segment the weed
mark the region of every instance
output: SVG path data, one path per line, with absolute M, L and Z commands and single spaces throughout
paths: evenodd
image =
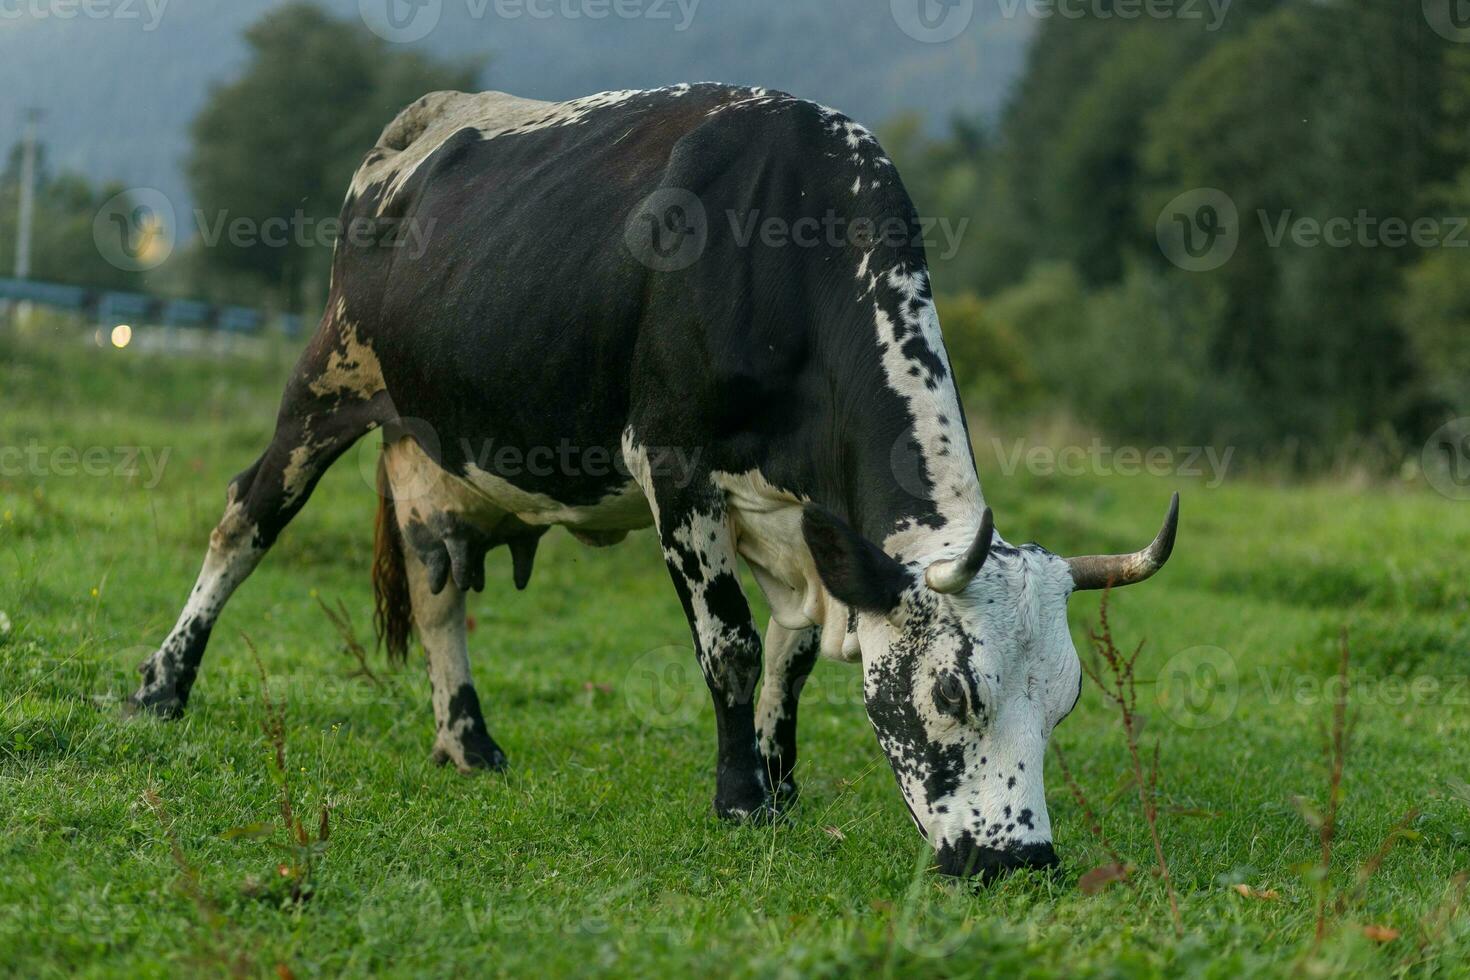
M 264 715 L 262 729 L 270 746 L 269 769 L 278 791 L 279 829 L 283 831 L 284 841 L 269 841 L 277 829 L 268 824 L 257 824 L 226 831 L 226 839 L 268 840 L 283 856 L 271 879 L 276 887 L 260 889 L 264 895 L 281 894 L 282 905 L 299 906 L 310 900 L 316 890 L 316 873 L 330 837 L 330 806 L 323 802 L 314 834 L 308 831 L 294 806 L 292 780 L 287 761 L 284 708 L 271 697 L 266 671 L 253 642 L 242 632 L 242 637 L 253 657 L 260 675 Z
M 1084 671 L 1120 713 L 1131 767 L 1131 783 L 1136 792 L 1139 808 L 1149 831 L 1154 853 L 1156 874 L 1164 884 L 1169 901 L 1172 922 L 1176 935 L 1183 936 L 1183 923 L 1176 890 L 1158 830 L 1158 786 L 1160 747 L 1156 740 L 1150 765 L 1146 769 L 1139 746 L 1142 724 L 1137 712 L 1136 663 L 1144 645 L 1141 641 L 1131 654 L 1123 654 L 1116 645 L 1109 618 L 1110 589 L 1101 599 L 1098 628 L 1091 632 L 1092 656 L 1082 662 Z M 1085 874 L 1079 885 L 1088 891 L 1099 890 L 1112 881 L 1132 881 L 1133 867 L 1123 859 L 1103 834 L 1100 824 L 1057 747 L 1056 752 L 1067 783 L 1087 819 L 1089 830 L 1112 858 L 1112 863 Z
M 357 637 L 345 604 L 338 598 L 335 609 L 318 596 L 318 604 L 339 635 L 343 645 L 343 652 L 353 658 L 357 665 L 347 676 L 352 677 L 363 677 L 379 688 L 385 687 L 384 683 L 371 668 L 367 650 Z

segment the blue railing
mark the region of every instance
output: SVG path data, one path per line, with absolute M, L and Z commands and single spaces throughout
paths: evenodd
M 190 300 L 170 299 L 143 294 L 0 277 L 0 301 L 27 302 L 69 312 L 93 316 L 101 326 L 110 327 L 121 323 L 216 329 L 232 333 L 253 334 L 262 330 L 272 317 L 265 312 L 255 308 Z M 299 336 L 305 325 L 304 318 L 297 314 L 277 314 L 274 318 L 280 331 L 289 337 Z

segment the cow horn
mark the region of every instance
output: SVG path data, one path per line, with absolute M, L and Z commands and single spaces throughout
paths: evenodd
M 994 534 L 993 513 L 987 506 L 983 514 L 980 529 L 966 553 L 958 559 L 937 561 L 930 565 L 925 574 L 925 582 L 931 590 L 944 594 L 955 594 L 963 590 L 977 575 L 988 556 Z
M 1144 550 L 1133 554 L 1075 557 L 1067 559 L 1076 590 L 1097 590 L 1140 583 L 1155 574 L 1168 561 L 1174 546 L 1178 524 L 1179 494 L 1175 492 L 1162 528 L 1153 542 Z

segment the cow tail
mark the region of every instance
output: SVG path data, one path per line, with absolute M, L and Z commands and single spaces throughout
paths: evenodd
M 404 547 L 386 464 L 386 456 L 379 456 L 377 482 L 379 505 L 376 518 L 374 556 L 372 574 L 375 597 L 374 622 L 380 645 L 386 647 L 389 661 L 406 662 L 412 623 L 412 604 L 408 582 Z

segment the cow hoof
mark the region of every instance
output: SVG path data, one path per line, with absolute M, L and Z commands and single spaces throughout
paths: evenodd
M 774 822 L 780 818 L 781 810 L 777 802 L 768 796 L 756 803 L 723 803 L 719 800 L 715 801 L 714 807 L 717 817 L 724 821 L 737 824 L 756 825 L 766 825 Z
M 778 784 L 775 790 L 774 797 L 775 804 L 778 809 L 783 811 L 796 804 L 799 794 L 799 787 L 794 779 L 787 777 Z
M 443 746 L 436 745 L 431 755 L 431 761 L 440 766 L 453 763 L 458 772 L 466 775 L 486 771 L 500 772 L 508 769 L 508 760 L 504 753 L 493 744 L 479 748 L 463 747 L 457 752 L 453 752 Z
M 163 692 L 147 692 L 140 690 L 126 700 L 122 708 L 123 717 L 132 717 L 142 715 L 148 715 L 166 720 L 176 720 L 184 716 L 185 704 L 177 696 Z

